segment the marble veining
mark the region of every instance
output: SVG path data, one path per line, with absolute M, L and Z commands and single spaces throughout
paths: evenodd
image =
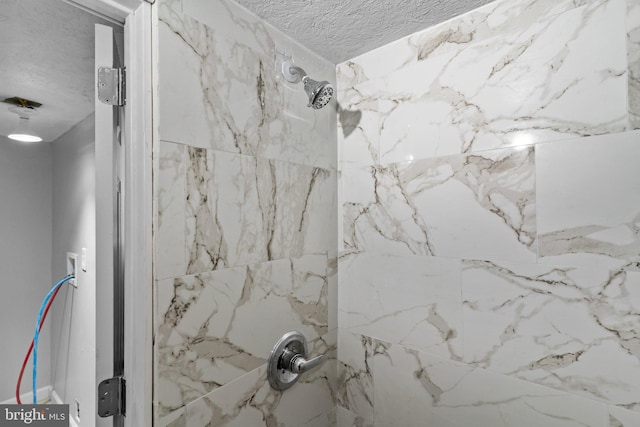
M 587 5 L 597 8 L 604 2 L 594 2 L 590 0 L 563 1 L 543 0 L 503 0 L 493 2 L 461 16 L 418 32 L 377 49 L 337 65 L 337 70 L 343 77 L 345 85 L 355 85 L 370 80 L 382 77 L 425 60 L 434 52 L 441 51 L 456 50 L 470 42 L 490 44 L 498 37 L 509 39 L 524 35 L 536 34 L 541 28 L 553 27 L 553 23 L 562 15 Z M 593 9 L 581 10 L 587 19 L 593 13 Z M 382 56 L 385 61 L 379 61 Z
M 623 408 L 615 406 L 609 406 L 609 412 L 610 420 L 609 427 L 632 427 L 640 425 L 640 413 L 627 410 Z
M 559 426 L 582 426 L 604 427 L 607 421 L 607 405 L 517 379 L 439 358 L 391 344 L 381 342 L 377 344 L 373 362 L 375 379 L 375 426 L 404 425 L 408 426 L 427 425 L 442 427 L 469 426 L 486 427 Z M 403 411 L 398 408 L 411 408 Z
M 349 284 L 339 303 L 339 310 L 344 313 L 341 329 L 356 334 L 375 337 L 421 350 L 444 357 L 461 358 L 460 260 L 432 257 L 379 255 L 367 253 L 359 253 L 340 258 L 340 282 Z
M 186 413 L 185 408 L 181 408 L 167 415 L 161 417 L 157 417 L 154 425 L 156 425 L 159 427 L 186 427 Z
M 640 282 L 640 273 L 621 270 L 608 271 L 597 265 L 579 268 L 483 261 L 464 261 L 462 276 L 463 316 L 465 362 L 569 392 L 607 401 L 636 411 L 640 410 Z
M 186 408 L 186 418 L 188 427 L 212 427 L 233 425 L 240 426 L 326 427 L 336 424 L 333 395 L 335 390 L 331 380 L 331 370 L 335 370 L 335 338 L 327 337 L 315 341 L 311 351 L 322 352 L 330 359 L 323 366 L 307 374 L 291 389 L 283 393 L 272 390 L 267 381 L 265 365 L 256 369 L 228 384 L 188 404 Z
M 337 403 L 339 407 L 349 411 L 361 419 L 373 422 L 374 415 L 373 400 L 373 373 L 372 361 L 374 340 L 366 336 L 353 334 L 340 330 L 338 337 L 338 375 L 337 379 L 338 385 Z
M 184 274 L 186 266 L 186 236 L 185 229 L 186 225 L 185 206 L 186 195 L 185 146 L 161 141 L 160 144 L 157 179 L 157 215 L 155 224 L 156 230 L 156 235 L 155 249 L 158 262 L 154 263 L 156 279 L 178 276 Z
M 338 67 L 338 79 L 344 91 L 367 80 L 379 88 L 366 102 L 378 101 L 380 118 L 378 127 L 381 164 L 504 147 L 526 145 L 544 141 L 624 131 L 627 125 L 627 73 L 624 22 L 626 11 L 625 0 L 580 1 L 521 0 L 496 2 L 457 19 L 401 40 Z
M 640 129 L 640 3 L 635 0 L 627 0 L 627 51 L 629 73 L 628 77 L 629 93 L 629 119 L 630 129 Z
M 337 406 L 337 427 L 374 427 L 373 421 L 364 419 L 360 417 L 354 413 L 349 411 L 341 406 Z
M 329 127 L 334 121 L 331 107 L 317 111 L 307 108 L 302 88 L 292 86 L 285 82 L 277 68 L 277 56 L 284 54 L 293 55 L 310 72 L 333 81 L 335 73 L 332 65 L 318 59 L 236 5 L 229 1 L 207 2 L 184 0 L 180 2 L 160 2 L 159 9 L 160 67 L 162 71 L 159 82 L 160 116 L 160 137 L 167 141 L 180 142 L 194 146 L 288 161 L 326 168 L 336 168 L 335 137 Z
M 327 313 L 328 317 L 327 322 L 327 327 L 328 331 L 337 331 L 339 325 L 338 318 L 339 286 L 339 252 L 336 250 L 330 250 L 327 254 L 328 257 L 327 262 L 327 272 L 326 274 L 328 287 L 327 298 Z
M 469 155 L 461 155 L 396 164 L 343 170 L 341 177 L 343 213 L 343 236 L 345 249 L 399 254 L 468 257 L 497 256 L 515 260 L 535 261 L 536 249 L 534 150 L 531 146 L 523 149 L 504 149 Z
M 167 280 L 158 283 L 156 292 L 158 301 L 163 303 L 156 309 L 162 313 L 157 321 L 156 344 L 158 385 L 157 392 L 161 415 L 169 413 L 204 395 L 265 364 L 274 343 L 288 330 L 299 330 L 311 341 L 327 334 L 327 255 L 323 254 L 256 264 Z
M 499 1 L 336 66 L 339 84 L 340 202 L 342 209 L 340 279 L 339 320 L 339 421 L 345 425 L 524 426 L 589 426 L 600 427 L 636 425 L 640 408 L 640 309 L 640 236 L 639 137 L 637 127 L 638 2 L 621 0 L 572 1 L 514 0 Z M 463 260 L 461 278 L 435 271 L 426 259 Z M 443 323 L 422 314 L 434 303 Z
M 495 427 L 627 427 L 640 425 L 640 271 L 640 189 L 638 132 L 628 131 L 639 126 L 640 5 L 634 0 L 501 0 L 337 66 L 337 102 L 318 114 L 308 109 L 300 88 L 284 82 L 275 69 L 279 55 L 290 54 L 312 74 L 331 81 L 335 69 L 230 1 L 162 0 L 158 1 L 160 139 L 156 221 L 155 358 L 155 421 L 162 426 L 368 426 L 413 425 Z M 311 340 L 311 354 L 327 353 L 329 360 L 286 393 L 273 393 L 266 380 L 265 360 L 274 342 L 288 329 L 299 329 Z M 335 136 L 339 139 L 340 163 L 336 161 Z M 330 231 L 342 221 L 339 239 Z M 342 170 L 336 197 L 337 166 Z
M 155 414 L 155 423 L 170 426 L 238 425 L 335 426 L 337 281 L 336 225 L 337 219 L 337 165 L 335 101 L 319 112 L 308 108 L 302 88 L 284 81 L 277 66 L 283 55 L 291 56 L 315 78 L 335 81 L 335 67 L 230 1 L 158 0 L 158 66 L 159 146 L 156 181 L 155 266 Z M 265 360 L 280 335 L 296 328 L 310 340 L 312 354 L 326 353 L 330 361 L 300 382 L 290 394 L 271 392 L 265 376 Z
M 536 147 L 536 159 L 539 248 L 541 259 L 567 254 L 593 254 L 623 261 L 631 269 L 637 269 L 640 264 L 640 172 L 636 159 L 640 158 L 639 131 L 620 133 L 540 145 Z
M 180 148 L 177 144 L 163 143 L 159 162 L 167 167 L 160 172 L 164 185 L 159 195 L 159 218 L 167 217 L 172 220 L 159 223 L 156 247 L 160 277 L 181 276 L 270 260 L 301 256 L 307 253 L 323 252 L 336 247 L 336 235 L 325 231 L 336 221 L 335 172 L 323 169 L 280 161 L 252 157 L 193 147 Z

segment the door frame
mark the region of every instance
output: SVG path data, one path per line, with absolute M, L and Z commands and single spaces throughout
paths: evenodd
M 152 252 L 153 201 L 152 192 L 154 132 L 153 109 L 153 91 L 152 42 L 153 32 L 152 17 L 153 9 L 151 5 L 155 0 L 64 0 L 72 2 L 125 24 L 124 37 L 126 76 L 125 136 L 124 140 L 125 160 L 124 206 L 125 314 L 125 375 L 127 391 L 125 427 L 151 427 L 153 410 L 152 399 L 153 357 L 152 300 L 153 267 Z

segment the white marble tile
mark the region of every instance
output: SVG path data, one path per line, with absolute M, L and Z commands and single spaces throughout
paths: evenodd
M 381 344 L 376 351 L 373 363 L 375 398 L 375 426 L 388 426 L 392 425 L 454 427 L 463 426 L 486 427 L 559 427 L 578 426 L 607 427 L 607 405 L 498 374 L 430 356 L 397 345 Z
M 543 257 L 577 253 L 598 254 L 625 261 L 632 265 L 640 262 L 640 169 L 636 163 L 640 155 L 640 131 L 578 139 L 551 144 L 542 144 L 536 147 L 536 157 L 539 255 Z
M 170 414 L 163 417 L 159 418 L 154 425 L 158 427 L 187 427 L 186 420 L 186 413 L 185 408 L 178 409 L 180 410 L 175 411 Z
M 310 344 L 310 352 L 323 351 L 327 353 L 330 360 L 320 367 L 307 373 L 291 389 L 281 392 L 272 390 L 267 380 L 265 365 L 252 371 L 198 399 L 187 405 L 187 423 L 188 427 L 215 426 L 257 427 L 275 425 L 285 427 L 329 427 L 335 425 L 335 405 L 329 376 L 335 376 L 335 343 L 326 346 L 331 340 L 322 339 Z
M 267 37 L 257 38 L 257 34 L 264 34 L 264 28 L 253 22 L 237 22 L 227 7 L 227 2 L 210 3 L 220 17 L 219 28 L 212 28 L 183 13 L 165 17 L 161 13 L 159 27 L 159 74 L 160 134 L 163 139 L 182 142 L 194 146 L 257 155 L 257 145 L 260 140 L 259 133 L 265 131 L 274 102 L 264 103 L 262 98 L 273 87 L 272 80 L 263 78 L 271 62 L 269 54 L 274 49 L 272 40 Z M 229 31 L 233 36 L 226 36 Z M 238 31 L 244 26 L 244 31 Z
M 388 253 L 482 258 L 494 256 L 523 261 L 536 261 L 535 183 L 533 147 L 489 151 L 473 155 L 461 155 L 376 167 L 343 170 L 341 174 L 343 213 L 343 236 L 345 249 Z
M 640 3 L 636 0 L 627 0 L 627 48 L 629 93 L 629 115 L 630 129 L 640 129 Z
M 345 265 L 349 265 L 358 254 L 357 252 L 340 251 L 338 258 L 338 299 L 337 316 L 339 329 L 342 333 L 344 329 L 347 321 L 347 302 L 349 286 L 344 280 Z
M 335 103 L 321 110 L 306 108 L 307 101 L 301 85 L 291 85 L 285 82 L 279 69 L 278 53 L 286 53 L 300 59 L 301 63 L 313 77 L 335 80 L 335 71 L 333 65 L 306 50 L 290 39 L 264 24 L 261 20 L 228 1 L 211 2 L 184 0 L 182 13 L 166 7 L 160 7 L 159 42 L 159 63 L 160 134 L 162 139 L 184 143 L 193 146 L 259 156 L 315 166 L 336 169 L 335 132 L 329 127 L 335 116 Z
M 156 279 L 160 279 L 184 274 L 186 267 L 186 254 L 184 249 L 186 245 L 185 224 L 186 177 L 185 168 L 185 146 L 161 141 L 159 155 L 159 167 L 156 184 L 157 192 L 157 219 L 156 226 L 155 255 Z
M 335 426 L 336 422 L 335 409 L 335 403 L 331 397 L 331 395 L 321 382 L 317 383 L 311 383 L 306 382 L 296 384 L 296 390 L 289 393 L 283 393 L 277 407 L 274 411 L 272 418 L 278 421 L 278 425 L 285 427 L 330 427 Z M 266 397 L 264 403 L 268 402 Z
M 186 248 L 187 258 L 187 274 L 196 273 L 264 261 L 299 256 L 303 254 L 323 252 L 336 247 L 336 235 L 326 230 L 335 230 L 336 218 L 336 173 L 327 170 L 274 160 L 257 159 L 253 157 L 188 147 L 187 152 Z
M 157 339 L 160 325 L 163 324 L 165 315 L 168 312 L 174 301 L 175 293 L 174 286 L 174 278 L 170 278 L 166 279 L 155 281 L 154 296 L 154 335 Z M 156 338 L 153 342 L 157 342 Z
M 338 384 L 337 403 L 339 407 L 351 413 L 365 423 L 373 423 L 374 410 L 373 405 L 373 390 L 372 363 L 374 351 L 374 339 L 365 336 L 353 334 L 341 328 L 338 335 Z
M 640 264 L 636 263 L 630 263 L 622 259 L 613 258 L 603 254 L 582 252 L 564 253 L 563 254 L 543 256 L 538 259 L 538 264 L 550 266 L 575 267 L 591 267 L 596 266 L 604 270 L 617 270 L 640 271 Z
M 345 321 L 340 328 L 353 333 L 374 337 L 416 348 L 445 357 L 460 357 L 461 350 L 458 346 L 461 340 L 460 265 L 458 260 L 433 257 L 375 255 L 366 253 L 361 253 L 341 260 L 340 269 L 340 283 L 346 285 L 346 297 L 339 302 L 340 310 L 344 312 Z
M 540 0 L 498 1 L 449 22 L 416 34 L 364 55 L 338 67 L 338 75 L 352 87 L 365 81 L 377 83 L 380 106 L 380 158 L 382 164 L 438 156 L 589 135 L 623 131 L 626 127 L 627 109 L 626 55 L 624 23 L 626 8 L 624 0 L 606 0 L 587 2 Z
M 339 164 L 341 169 L 357 166 L 378 164 L 380 159 L 379 152 L 379 132 L 380 118 L 378 98 L 379 94 L 377 85 L 367 82 L 353 87 L 343 82 L 347 78 L 337 72 L 337 80 L 339 89 L 337 95 L 339 106 L 337 126 L 337 131 L 339 151 Z
M 267 384 L 266 373 L 266 366 L 263 366 L 240 377 L 233 382 L 208 394 L 203 397 L 188 404 L 186 408 L 187 418 L 187 426 L 192 427 L 206 427 L 230 426 L 239 427 L 256 427 L 264 425 L 263 413 L 260 409 L 251 404 L 255 393 Z
M 373 421 L 365 420 L 355 414 L 340 406 L 337 406 L 337 427 L 374 427 Z
M 327 298 L 327 313 L 328 317 L 327 322 L 328 331 L 333 331 L 338 329 L 338 313 L 339 291 L 338 285 L 339 285 L 338 269 L 339 261 L 339 253 L 336 249 L 328 252 L 327 268 L 327 272 L 326 274 L 328 287 Z
M 337 65 L 338 72 L 343 75 L 346 83 L 353 85 L 386 76 L 398 70 L 425 60 L 435 53 L 460 49 L 461 45 L 477 42 L 494 42 L 497 35 L 504 34 L 514 38 L 519 35 L 534 32 L 542 25 L 539 21 L 552 18 L 593 2 L 589 0 L 567 1 L 539 0 L 503 0 L 493 2 L 447 21 L 425 29 L 363 54 Z
M 199 55 L 191 49 L 186 49 L 183 39 L 161 20 L 158 25 L 158 90 L 159 132 L 160 138 L 166 141 L 180 142 L 186 144 L 206 147 L 209 143 L 209 132 L 206 121 L 202 119 L 202 89 L 199 76 L 201 64 Z M 160 12 L 165 8 L 159 7 Z
M 345 193 L 343 176 L 344 176 L 343 171 L 339 170 L 336 173 L 336 192 L 335 196 L 336 200 L 336 216 L 337 214 L 336 223 L 336 246 L 335 248 L 338 252 L 338 257 L 345 250 L 344 243 L 345 242 L 344 235 L 344 228 L 345 230 L 344 221 L 345 217 L 344 212 L 344 193 Z
M 578 268 L 481 261 L 464 261 L 462 274 L 463 320 L 465 361 L 474 365 L 507 374 L 569 392 L 603 400 L 614 404 L 640 409 L 640 273 L 620 270 L 610 271 L 597 265 Z
M 263 354 L 265 358 L 281 336 L 289 330 L 299 330 L 310 341 L 325 335 L 328 330 L 328 313 L 327 306 L 328 284 L 326 275 L 327 267 L 327 255 L 307 255 L 303 257 L 289 260 L 281 260 L 249 266 L 247 279 L 254 281 L 252 286 L 246 283 L 232 319 L 232 325 L 227 331 L 230 340 L 254 355 Z M 212 326 L 209 331 L 216 330 L 215 334 L 226 332 L 222 327 Z
M 300 258 L 280 260 L 179 278 L 160 282 L 157 294 L 165 312 L 157 314 L 159 325 L 156 333 L 157 377 L 157 398 L 163 414 L 170 412 L 243 375 L 264 364 L 273 346 L 284 333 L 290 330 L 300 330 L 310 341 L 327 334 L 327 255 L 308 255 Z
M 640 425 L 640 413 L 631 411 L 620 407 L 614 406 L 609 406 L 609 412 L 610 420 L 609 427 L 635 427 Z
M 235 45 L 246 47 L 260 55 L 268 55 L 273 51 L 274 43 L 270 35 L 266 22 L 255 15 L 250 13 L 236 3 L 224 0 L 212 2 L 197 0 L 181 0 L 183 4 L 183 12 L 184 16 L 191 18 L 215 31 L 220 38 L 231 42 Z
M 327 156 L 329 160 L 327 166 L 331 169 L 339 169 L 339 165 L 340 147 L 338 141 L 338 129 L 339 123 L 338 116 L 340 108 L 338 101 L 338 95 L 337 93 L 339 89 L 335 65 L 332 64 L 331 70 L 334 72 L 330 76 L 330 81 L 334 88 L 334 96 L 326 108 L 331 108 L 332 113 L 328 114 L 328 136 L 327 141 L 329 141 Z
M 413 62 L 417 59 L 415 51 L 405 42 L 407 38 L 403 38 L 379 48 L 372 50 L 342 63 L 336 65 L 336 70 L 339 76 L 339 80 L 344 87 L 349 86 L 355 86 L 373 79 L 385 76 Z
M 324 381 L 326 385 L 331 391 L 332 396 L 335 398 L 337 387 L 337 368 L 336 364 L 337 360 L 338 342 L 338 329 L 328 331 L 325 335 L 308 341 L 308 352 L 310 358 L 321 354 L 325 355 L 325 361 L 319 367 L 308 372 L 303 375 L 299 382 L 303 383 L 305 382 Z
M 158 0 L 158 16 L 166 20 L 171 20 L 174 15 L 181 15 L 183 12 L 183 0 Z
M 158 403 L 160 415 L 166 414 L 204 395 L 212 389 L 232 380 L 235 376 L 240 375 L 248 369 L 260 366 L 264 361 L 251 357 L 241 358 L 222 341 L 216 350 L 215 342 L 205 339 L 207 320 L 215 313 L 228 307 L 221 304 L 229 302 L 221 299 L 216 300 L 213 289 L 207 288 L 204 280 L 195 276 L 160 282 L 156 294 L 164 296 L 165 301 L 170 296 L 170 303 L 165 313 L 157 313 L 155 317 L 160 320 L 157 327 L 155 336 L 156 390 L 155 398 Z M 227 284 L 233 281 L 233 273 L 237 276 L 236 281 L 243 279 L 240 271 L 225 270 L 225 275 L 220 274 L 219 280 L 230 289 L 235 288 Z

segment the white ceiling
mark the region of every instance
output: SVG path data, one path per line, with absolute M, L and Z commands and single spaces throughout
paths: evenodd
M 93 35 L 95 23 L 110 24 L 61 0 L 0 0 L 0 99 L 18 96 L 44 104 L 31 120 L 32 128 L 47 141 L 55 140 L 93 111 L 94 94 L 93 58 L 94 54 Z M 311 50 L 336 64 L 487 3 L 492 0 L 276 0 L 235 0 L 242 5 Z M 0 103 L 0 135 L 7 135 L 18 125 L 18 116 L 8 110 L 9 104 Z M 72 0 L 82 3 L 95 4 L 97 0 Z
M 418 31 L 429 27 L 488 3 L 494 0 L 235 0 L 240 4 L 321 56 L 336 64 L 344 61 Z
M 53 141 L 94 110 L 94 40 L 94 23 L 107 23 L 90 14 L 59 0 L 0 0 L 0 51 L 2 55 L 0 62 L 0 100 L 16 96 L 32 100 L 44 104 L 30 120 L 31 127 L 46 141 Z M 0 135 L 8 135 L 18 124 L 18 116 L 8 110 L 10 104 L 0 103 Z

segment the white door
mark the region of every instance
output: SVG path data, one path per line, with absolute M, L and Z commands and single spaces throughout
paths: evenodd
M 99 67 L 119 68 L 123 62 L 123 35 L 114 33 L 113 28 L 96 24 L 95 29 L 96 98 L 95 111 L 96 197 L 96 305 L 97 309 L 96 336 L 96 393 L 98 397 L 97 408 L 104 397 L 97 392 L 99 383 L 104 380 L 124 376 L 124 279 L 122 243 L 124 186 L 124 150 L 122 144 L 124 140 L 124 107 L 105 104 L 98 98 L 98 71 Z M 95 426 L 124 426 L 123 416 L 100 417 L 96 414 Z

